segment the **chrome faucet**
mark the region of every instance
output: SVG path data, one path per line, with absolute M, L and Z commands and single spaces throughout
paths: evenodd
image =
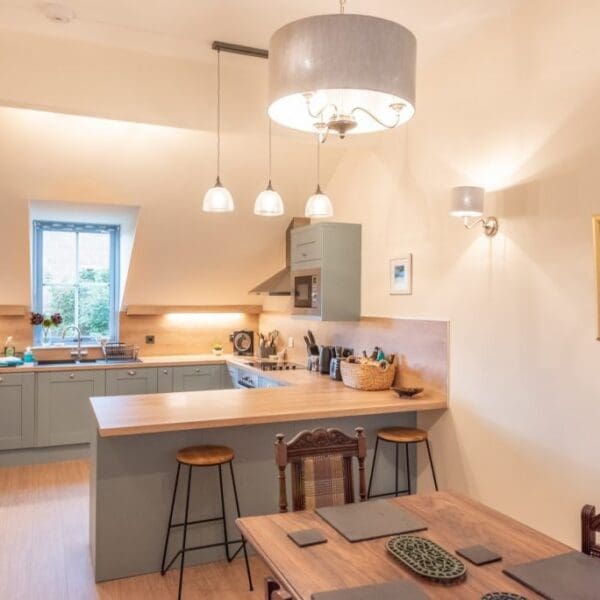
M 69 325 L 63 329 L 62 337 L 64 341 L 67 332 L 73 329 L 77 332 L 77 350 L 73 350 L 70 354 L 72 357 L 76 357 L 77 362 L 81 360 L 81 358 L 88 355 L 88 351 L 81 348 L 82 338 L 81 330 L 78 326 L 74 325 Z

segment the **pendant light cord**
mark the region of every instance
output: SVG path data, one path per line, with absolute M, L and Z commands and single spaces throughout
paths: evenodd
M 321 144 L 318 134 L 317 136 L 317 189 L 317 194 L 321 193 L 320 182 L 320 148 Z
M 220 182 L 220 134 L 221 112 L 220 100 L 221 94 L 221 79 L 220 50 L 218 50 L 217 55 L 218 59 L 217 60 L 217 181 Z
M 269 124 L 268 133 L 269 137 L 268 142 L 268 185 L 271 185 L 272 161 L 272 122 L 269 117 Z

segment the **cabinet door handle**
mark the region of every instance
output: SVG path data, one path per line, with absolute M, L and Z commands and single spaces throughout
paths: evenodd
M 1 376 L 0 378 L 0 383 L 4 382 L 3 381 L 3 379 Z
M 168 375 L 169 372 L 168 369 L 164 369 L 162 372 L 164 375 Z
M 136 374 L 136 372 L 132 370 L 130 370 L 129 372 L 128 370 L 128 375 L 131 376 L 135 376 Z
M 69 377 L 72 381 L 75 377 L 75 374 L 73 373 L 72 372 L 69 376 Z
M 196 368 L 195 371 L 196 373 L 200 373 L 201 372 L 201 368 Z

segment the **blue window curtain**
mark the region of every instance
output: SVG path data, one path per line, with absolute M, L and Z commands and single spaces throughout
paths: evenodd
M 119 284 L 120 226 L 116 225 L 109 225 L 35 220 L 33 224 L 32 267 L 32 311 L 43 313 L 43 299 L 44 283 L 43 279 L 44 257 L 44 239 L 43 232 L 48 231 L 82 233 L 102 233 L 109 236 L 110 242 L 109 275 L 108 281 L 109 287 L 109 336 L 111 341 L 118 341 Z M 40 344 L 42 336 L 41 327 L 36 327 L 34 331 L 34 344 Z M 62 341 L 62 327 L 59 327 L 57 334 L 51 337 L 51 341 Z M 96 340 L 89 336 L 84 336 L 82 340 L 86 343 L 94 343 Z M 64 341 L 73 341 L 75 334 L 70 334 Z M 76 270 L 79 271 L 79 263 Z M 76 286 L 80 285 L 77 281 Z

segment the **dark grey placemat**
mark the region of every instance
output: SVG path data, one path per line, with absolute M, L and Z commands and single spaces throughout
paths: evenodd
M 511 577 L 549 600 L 597 600 L 600 596 L 600 560 L 578 552 L 575 551 L 553 557 L 508 567 L 503 571 Z
M 371 585 L 353 588 L 343 589 L 312 594 L 312 600 L 420 600 L 428 600 L 428 596 L 412 581 L 399 581 L 387 583 Z
M 348 504 L 340 506 L 317 508 L 316 513 L 320 516 L 349 541 L 355 542 L 382 537 L 416 532 L 427 529 L 427 524 L 420 518 L 388 500 L 378 500 L 367 502 Z
M 288 535 L 298 546 L 303 547 L 311 546 L 327 542 L 327 539 L 322 532 L 316 529 L 306 529 L 304 530 L 299 530 L 287 533 Z
M 476 545 L 465 548 L 457 549 L 456 553 L 460 556 L 465 558 L 475 565 L 479 566 L 499 561 L 503 558 L 500 555 L 481 545 Z

